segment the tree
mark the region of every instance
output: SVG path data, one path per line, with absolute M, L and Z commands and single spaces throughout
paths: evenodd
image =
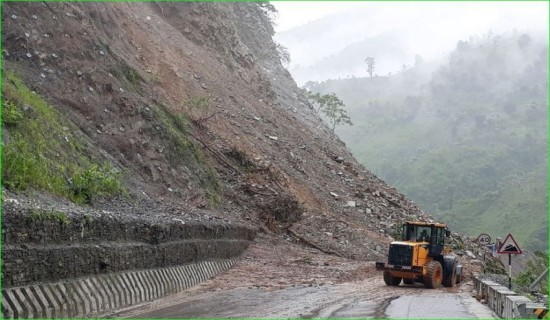
M 334 131 L 336 124 L 344 124 L 353 125 L 350 118 L 347 114 L 346 110 L 344 109 L 345 105 L 334 93 L 322 96 L 322 99 L 324 99 L 325 106 L 322 110 L 325 115 L 329 118 L 329 121 L 332 125 L 332 130 Z
M 332 126 L 332 130 L 334 131 L 336 125 L 340 124 L 344 124 L 353 125 L 350 118 L 347 114 L 343 101 L 338 98 L 335 93 L 325 95 L 321 95 L 318 93 L 312 93 L 306 90 L 305 92 L 305 96 L 309 102 L 313 105 L 317 105 L 316 111 L 317 113 L 322 112 L 328 118 L 329 122 Z
M 375 68 L 375 59 L 372 57 L 367 57 L 365 60 L 365 61 L 367 64 L 367 72 L 368 72 L 370 77 L 373 77 L 373 73 Z
M 288 51 L 288 48 L 285 47 L 279 43 L 276 43 L 276 50 L 279 58 L 284 67 L 288 67 L 291 61 L 290 54 Z

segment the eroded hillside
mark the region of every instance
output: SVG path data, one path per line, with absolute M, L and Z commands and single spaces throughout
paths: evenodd
M 13 118 L 2 126 L 4 209 L 9 209 L 15 202 L 54 208 L 69 198 L 87 208 L 123 214 L 166 214 L 179 217 L 190 215 L 245 224 L 259 229 L 263 233 L 348 258 L 367 260 L 384 259 L 386 246 L 398 230 L 399 220 L 430 219 L 413 203 L 358 164 L 346 147 L 299 96 L 298 88 L 280 61 L 280 53 L 272 39 L 274 32 L 269 18 L 270 4 L 240 3 L 3 3 L 2 53 L 3 57 L 3 105 L 10 104 Z M 121 180 L 115 189 L 91 189 L 85 197 L 76 197 L 83 187 L 76 185 L 79 175 L 96 178 L 98 170 L 109 178 Z M 63 174 L 57 189 L 27 174 L 41 170 Z M 31 170 L 16 170 L 5 156 L 11 150 L 13 156 L 27 151 Z M 38 102 L 57 120 L 49 124 Z M 33 147 L 33 141 L 49 141 L 44 150 Z M 97 170 L 80 172 L 78 168 L 86 165 Z M 25 127 L 35 131 L 35 136 L 23 134 Z M 19 185 L 11 183 L 17 179 L 27 182 Z M 30 126 L 30 121 L 48 124 Z M 78 141 L 74 147 L 67 147 L 72 141 Z

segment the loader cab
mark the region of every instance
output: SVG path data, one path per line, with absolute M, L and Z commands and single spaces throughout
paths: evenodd
M 450 231 L 446 227 L 446 225 L 437 223 L 411 222 L 406 222 L 403 226 L 403 240 L 414 243 L 423 243 L 428 247 L 428 256 L 437 256 L 442 254 L 445 242 L 444 240 L 445 236 L 450 236 Z

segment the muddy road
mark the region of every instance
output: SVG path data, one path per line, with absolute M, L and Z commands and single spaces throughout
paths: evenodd
M 492 312 L 471 297 L 472 281 L 466 281 L 454 288 L 427 289 L 421 284 L 390 287 L 384 284 L 381 273 L 375 270 L 374 262 L 352 260 L 325 254 L 314 249 L 293 245 L 286 241 L 278 241 L 267 238 L 250 246 L 233 268 L 197 286 L 183 292 L 155 301 L 132 307 L 114 314 L 104 315 L 111 317 L 136 318 L 191 318 L 195 317 L 218 318 L 240 317 L 271 318 L 310 318 L 323 317 L 337 318 L 355 317 L 378 318 L 493 318 Z M 466 270 L 467 276 L 473 269 L 469 267 Z M 266 236 L 258 235 L 260 239 Z
M 199 317 L 214 318 L 252 317 L 257 318 L 320 318 L 472 318 L 491 318 L 495 317 L 491 310 L 477 302 L 467 291 L 471 290 L 471 283 L 463 283 L 460 288 L 428 290 L 419 284 L 413 286 L 387 287 L 380 278 L 371 278 L 361 281 L 333 285 L 293 286 L 285 288 L 236 288 L 225 290 L 205 291 L 201 286 L 157 302 L 141 306 L 115 316 L 118 317 L 143 318 L 195 318 Z

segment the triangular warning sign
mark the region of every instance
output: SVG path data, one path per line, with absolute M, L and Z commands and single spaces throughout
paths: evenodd
M 521 254 L 522 252 L 518 245 L 510 233 L 508 235 L 502 243 L 498 251 L 498 253 L 505 254 Z

